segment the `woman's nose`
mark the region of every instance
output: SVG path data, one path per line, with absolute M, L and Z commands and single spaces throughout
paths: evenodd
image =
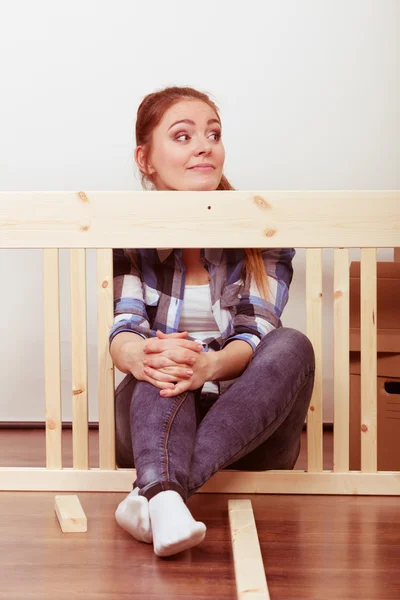
M 204 141 L 201 143 L 199 143 L 196 153 L 198 155 L 204 154 L 208 154 L 211 152 L 212 146 L 209 142 L 210 141 Z

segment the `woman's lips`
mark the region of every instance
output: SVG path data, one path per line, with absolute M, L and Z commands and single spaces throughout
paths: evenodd
M 202 166 L 195 166 L 189 169 L 189 170 L 198 171 L 210 171 L 214 169 L 214 167 L 210 166 L 206 166 L 200 165 Z

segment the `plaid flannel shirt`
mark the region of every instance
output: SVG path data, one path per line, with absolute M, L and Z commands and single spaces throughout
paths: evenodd
M 254 352 L 261 339 L 275 328 L 282 326 L 280 318 L 288 299 L 289 288 L 293 275 L 292 260 L 296 251 L 292 248 L 270 248 L 261 250 L 271 292 L 268 303 L 263 299 L 253 277 L 247 286 L 241 276 L 245 254 L 243 249 L 214 249 L 201 249 L 200 260 L 208 272 L 209 276 L 212 311 L 220 333 L 217 338 L 203 341 L 203 351 L 219 351 L 234 339 L 248 342 Z M 185 285 L 185 268 L 182 258 L 182 249 L 113 249 L 114 322 L 109 335 L 109 345 L 118 333 L 128 331 L 139 335 L 144 339 L 156 336 L 157 328 L 165 333 L 178 332 Z

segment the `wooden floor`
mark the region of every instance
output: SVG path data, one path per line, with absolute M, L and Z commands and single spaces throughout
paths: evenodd
M 88 600 L 114 600 L 128 598 L 148 600 L 164 599 L 201 600 L 235 599 L 236 594 L 227 510 L 228 498 L 248 498 L 252 500 L 271 599 L 360 600 L 400 599 L 400 499 L 395 497 L 236 495 L 197 494 L 189 500 L 189 506 L 195 518 L 204 521 L 208 529 L 205 540 L 196 548 L 166 559 L 156 558 L 150 545 L 139 543 L 117 526 L 113 516 L 116 508 L 126 493 L 78 493 L 88 519 L 88 533 L 62 534 L 53 507 L 55 493 L 0 492 L 0 600 L 71 600 L 77 598 Z M 44 466 L 44 432 L 36 430 L 19 432 L 0 429 L 0 466 Z M 330 468 L 332 459 L 332 436 L 325 434 L 325 468 Z M 97 466 L 97 431 L 90 431 L 92 465 Z M 71 433 L 64 431 L 65 449 L 69 457 L 64 466 L 71 466 Z M 298 460 L 297 468 L 305 468 L 304 451 Z

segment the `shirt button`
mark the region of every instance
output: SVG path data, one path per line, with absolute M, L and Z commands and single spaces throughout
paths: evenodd
M 242 298 L 242 296 L 239 292 L 238 297 L 238 298 Z

